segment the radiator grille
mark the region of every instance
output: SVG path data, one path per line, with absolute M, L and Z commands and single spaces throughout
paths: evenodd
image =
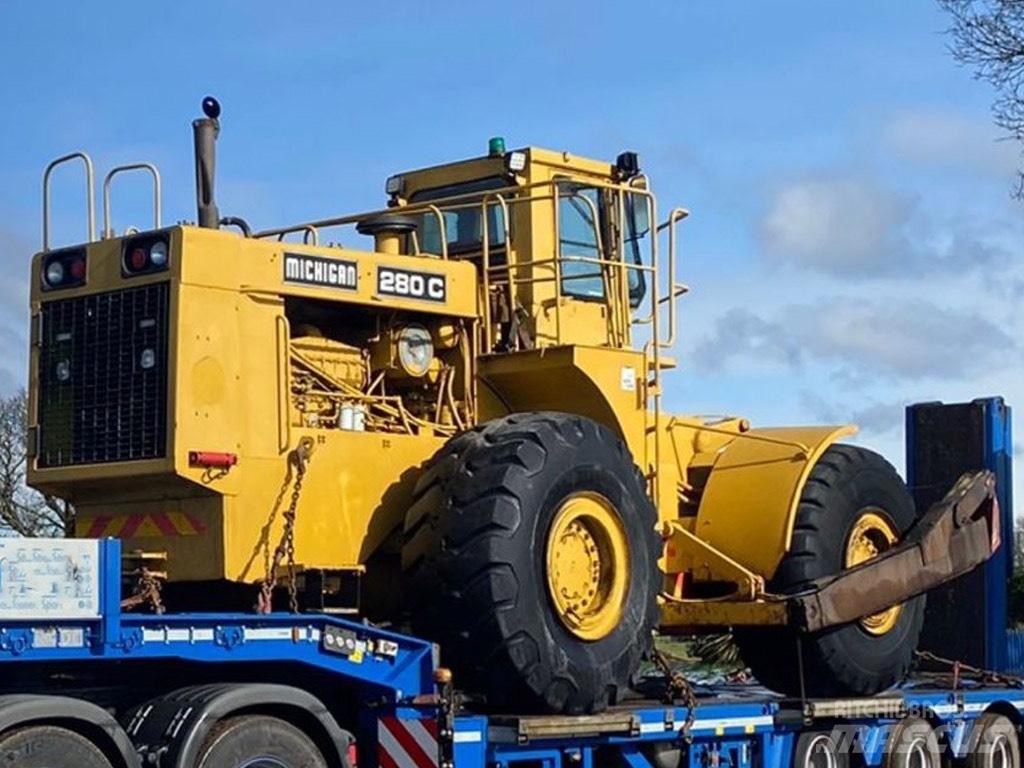
M 157 283 L 119 291 L 46 302 L 42 309 L 39 409 L 39 444 L 38 467 L 51 467 L 160 458 L 166 455 L 168 310 L 169 284 Z

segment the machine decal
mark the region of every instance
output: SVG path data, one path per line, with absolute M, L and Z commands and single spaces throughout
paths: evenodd
M 202 535 L 208 529 L 204 523 L 191 514 L 180 512 L 121 515 L 101 515 L 82 523 L 88 526 L 85 536 L 91 538 L 116 537 L 120 538 L 173 537 Z
M 377 278 L 377 292 L 381 294 L 413 299 L 438 302 L 446 302 L 447 290 L 446 276 L 441 274 L 404 270 L 387 267 L 379 267 Z
M 428 719 L 401 719 L 394 717 L 381 717 L 378 722 L 379 765 L 383 768 L 437 768 L 439 751 L 438 742 L 438 724 L 436 720 Z
M 358 289 L 358 266 L 356 262 L 300 254 L 286 253 L 284 257 L 284 282 L 298 283 L 352 290 Z

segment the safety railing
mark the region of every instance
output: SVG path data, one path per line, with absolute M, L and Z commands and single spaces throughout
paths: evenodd
M 53 172 L 60 166 L 75 161 L 81 161 L 84 167 L 86 180 L 87 236 L 86 242 L 96 241 L 95 182 L 95 174 L 93 161 L 87 153 L 78 151 L 60 157 L 50 162 L 46 167 L 43 174 L 42 229 L 42 251 L 49 251 L 51 247 L 51 183 Z M 151 176 L 153 183 L 152 208 L 154 229 L 159 229 L 162 225 L 162 180 L 158 169 L 154 164 L 142 162 L 117 166 L 110 170 L 104 178 L 102 188 L 102 207 L 103 213 L 102 238 L 114 237 L 111 208 L 111 186 L 115 176 L 132 171 L 145 171 Z M 136 231 L 133 227 L 128 231 Z
M 50 184 L 52 173 L 57 167 L 75 160 L 82 160 L 85 169 L 87 186 L 86 202 L 87 206 L 87 242 L 95 241 L 95 216 L 94 165 L 89 155 L 84 152 L 78 151 L 60 157 L 50 162 L 45 168 L 43 178 L 43 231 L 42 235 L 44 251 L 48 251 L 50 247 L 50 233 L 51 229 L 50 208 Z
M 110 170 L 104 179 L 102 196 L 103 212 L 103 238 L 113 238 L 115 234 L 112 226 L 111 205 L 111 184 L 116 175 L 134 171 L 144 171 L 149 173 L 153 182 L 153 229 L 160 229 L 162 225 L 161 220 L 162 198 L 162 185 L 160 173 L 156 166 L 148 162 L 120 165 Z

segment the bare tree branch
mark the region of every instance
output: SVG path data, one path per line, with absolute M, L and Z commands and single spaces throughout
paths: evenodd
M 62 536 L 73 531 L 74 510 L 71 504 L 63 500 L 43 495 L 25 486 L 28 457 L 27 429 L 28 425 L 27 393 L 22 391 L 7 397 L 0 397 L 0 529 L 21 536 Z
M 959 63 L 974 67 L 975 77 L 988 81 L 997 90 L 997 96 L 992 109 L 996 124 L 1006 132 L 1009 138 L 1024 142 L 1024 0 L 938 0 L 939 4 L 952 16 L 952 25 L 948 31 L 953 37 L 952 54 Z M 1024 167 L 1019 172 L 1015 196 L 1024 200 Z

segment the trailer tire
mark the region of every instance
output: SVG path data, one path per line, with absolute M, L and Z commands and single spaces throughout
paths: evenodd
M 832 732 L 820 731 L 810 731 L 801 734 L 795 743 L 793 757 L 793 768 L 849 768 L 850 762 L 849 750 L 844 745 L 837 742 Z
M 908 717 L 892 725 L 887 741 L 883 761 L 883 768 L 942 768 L 942 751 L 935 731 L 928 722 L 920 718 Z
M 994 712 L 988 712 L 979 716 L 971 725 L 970 735 L 968 741 L 965 768 L 1020 768 L 1020 739 L 1017 728 L 1008 717 Z
M 252 766 L 259 768 L 328 768 L 324 757 L 311 738 L 291 724 L 278 718 L 260 715 L 243 715 L 226 719 L 213 728 L 200 750 L 196 768 L 224 768 L 228 766 Z
M 0 765 L 21 768 L 112 768 L 112 764 L 98 747 L 79 733 L 54 725 L 28 725 L 8 732 L 0 736 Z
M 607 428 L 581 416 L 550 412 L 516 414 L 484 424 L 453 439 L 423 471 L 406 519 L 406 541 L 402 555 L 411 618 L 415 631 L 441 644 L 443 664 L 452 667 L 460 686 L 484 694 L 491 710 L 527 709 L 572 714 L 600 712 L 624 692 L 652 646 L 661 576 L 657 563 L 662 544 L 656 532 L 657 513 L 647 495 L 645 482 L 623 442 Z
M 851 547 L 865 523 L 885 530 L 864 529 L 865 545 L 881 549 L 893 542 L 873 542 L 870 536 L 890 534 L 893 541 L 903 536 L 917 519 L 912 498 L 895 469 L 876 452 L 849 445 L 833 445 L 815 464 L 803 489 L 797 511 L 791 545 L 767 587 L 777 594 L 798 593 L 816 579 L 833 575 L 850 566 Z M 922 626 L 925 598 L 922 594 L 893 609 L 853 623 L 802 635 L 791 629 L 771 627 L 737 629 L 735 634 L 743 658 L 757 679 L 768 688 L 790 695 L 830 696 L 871 695 L 896 685 L 910 670 Z M 802 655 L 804 678 L 802 687 L 797 659 L 798 646 Z

